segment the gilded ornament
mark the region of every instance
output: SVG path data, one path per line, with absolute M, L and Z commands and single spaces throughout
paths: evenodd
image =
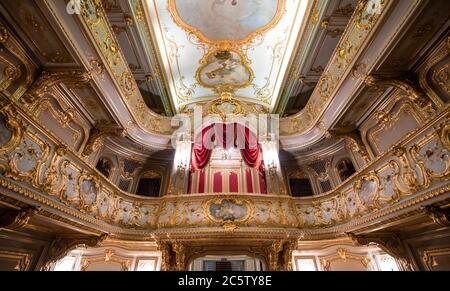
M 200 62 L 201 66 L 197 70 L 195 75 L 198 83 L 202 86 L 208 88 L 214 88 L 218 92 L 232 92 L 236 89 L 246 87 L 251 84 L 254 77 L 254 73 L 250 67 L 250 62 L 243 53 L 235 49 L 228 48 L 226 49 L 221 49 L 213 50 L 204 56 Z M 241 71 L 240 75 L 236 71 L 239 67 Z
M 358 28 L 365 30 L 371 30 L 382 11 L 385 5 L 385 0 L 360 0 L 355 10 L 355 13 L 357 17 L 356 24 Z
M 194 34 L 200 41 L 209 45 L 221 46 L 236 45 L 244 45 L 249 43 L 256 37 L 262 34 L 276 26 L 282 17 L 285 10 L 286 5 L 285 0 L 278 0 L 278 3 L 275 15 L 270 22 L 259 28 L 253 31 L 249 34 L 243 39 L 230 39 L 212 40 L 205 36 L 201 30 L 186 23 L 178 13 L 176 5 L 175 0 L 168 0 L 168 9 L 172 18 L 177 25 L 190 34 Z
M 1 23 L 0 24 L 0 43 L 4 43 L 7 42 L 7 41 L 9 37 L 9 33 L 6 27 Z

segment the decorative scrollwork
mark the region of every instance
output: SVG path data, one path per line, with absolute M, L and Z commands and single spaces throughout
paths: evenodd
M 50 245 L 47 255 L 45 265 L 43 269 L 49 270 L 53 263 L 55 263 L 66 256 L 68 252 L 81 246 L 92 247 L 96 247 L 105 240 L 108 236 L 108 234 L 103 234 L 99 236 L 65 237 L 61 236 L 54 239 Z
M 30 105 L 32 104 L 59 83 L 72 84 L 79 86 L 81 84 L 88 83 L 91 79 L 91 75 L 88 73 L 77 71 L 71 71 L 59 72 L 51 73 L 44 70 L 42 73 L 28 90 L 21 98 L 20 101 L 25 105 Z
M 34 207 L 26 207 L 18 210 L 8 209 L 0 209 L 0 230 L 5 229 L 14 230 L 22 227 L 26 225 L 29 221 L 31 217 L 38 213 L 39 209 Z
M 402 242 L 399 236 L 393 233 L 379 233 L 363 235 L 356 235 L 352 233 L 346 233 L 351 238 L 355 245 L 366 245 L 375 244 L 388 254 L 397 259 L 405 270 L 412 270 L 412 265 L 410 259 Z

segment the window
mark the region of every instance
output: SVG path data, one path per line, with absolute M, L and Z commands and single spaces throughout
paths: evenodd
M 157 172 L 151 170 L 146 172 L 145 172 L 141 177 L 139 181 L 136 193 L 138 195 L 146 196 L 151 197 L 158 197 L 160 192 L 161 186 L 161 175 Z
M 74 270 L 77 258 L 77 256 L 70 256 L 71 255 L 64 257 L 64 258 L 57 262 L 53 270 L 56 271 L 72 271 Z
M 194 259 L 189 265 L 189 270 L 194 271 L 259 271 L 264 270 L 265 266 L 263 264 L 260 259 L 244 255 L 217 256 L 213 255 L 208 255 L 201 258 Z
M 316 265 L 314 259 L 312 258 L 303 258 L 301 259 L 297 259 L 297 271 L 317 271 Z
M 97 163 L 96 168 L 96 169 L 106 177 L 109 178 L 111 173 L 112 167 L 112 163 L 109 159 L 102 157 L 102 159 L 101 157 Z
M 207 260 L 203 261 L 203 270 L 206 271 L 245 271 L 245 260 L 231 260 L 223 259 L 218 261 L 216 260 Z
M 159 195 L 161 184 L 161 179 L 157 178 L 143 178 L 139 180 L 139 182 L 137 192 L 136 194 L 139 195 L 153 197 L 158 197 Z
M 395 259 L 389 255 L 388 254 L 385 254 L 381 255 L 375 255 L 376 260 L 379 266 L 380 271 L 399 271 L 399 269 Z
M 290 188 L 292 196 L 297 197 L 303 197 L 312 196 L 313 192 L 311 184 L 309 179 L 303 178 L 292 178 L 290 179 L 289 180 Z
M 354 166 L 351 160 L 349 159 L 344 159 L 337 164 L 337 168 L 338 174 L 342 182 L 343 182 L 353 175 L 356 171 Z
M 153 259 L 139 259 L 136 267 L 136 271 L 155 271 L 155 269 L 156 261 Z

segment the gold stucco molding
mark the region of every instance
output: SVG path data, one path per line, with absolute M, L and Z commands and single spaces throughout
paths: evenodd
M 346 233 L 352 239 L 353 243 L 357 246 L 363 246 L 373 244 L 377 245 L 379 247 L 388 254 L 395 258 L 402 266 L 404 270 L 409 271 L 413 270 L 411 260 L 408 255 L 405 247 L 402 241 L 398 235 L 394 233 L 379 233 L 363 234 L 357 235 L 353 233 Z
M 168 0 L 168 10 L 172 18 L 176 24 L 188 33 L 193 34 L 198 37 L 200 41 L 209 45 L 220 46 L 224 46 L 231 45 L 235 46 L 244 45 L 250 43 L 256 36 L 261 35 L 276 26 L 284 14 L 286 5 L 285 0 L 278 0 L 278 4 L 277 9 L 274 16 L 268 23 L 261 27 L 253 31 L 247 35 L 244 39 L 236 40 L 225 39 L 221 40 L 212 40 L 205 36 L 201 31 L 201 30 L 186 23 L 178 13 L 176 5 L 175 0 Z
M 81 246 L 92 247 L 96 247 L 104 241 L 108 237 L 107 233 L 99 236 L 60 236 L 55 238 L 51 243 L 48 251 L 46 255 L 45 264 L 43 268 L 45 270 L 50 270 L 52 265 L 66 256 L 68 252 L 77 248 Z

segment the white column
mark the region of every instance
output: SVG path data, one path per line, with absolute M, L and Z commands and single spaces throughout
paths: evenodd
M 283 178 L 279 159 L 278 142 L 268 139 L 261 142 L 262 151 L 264 162 L 266 175 L 267 187 L 267 192 L 270 194 L 283 195 L 287 195 L 286 189 Z
M 189 173 L 191 157 L 191 152 L 192 154 L 191 148 L 192 144 L 190 138 L 185 140 L 181 140 L 176 142 L 176 150 L 174 159 L 174 163 L 172 171 L 172 177 L 174 185 L 174 195 L 179 195 L 186 194 L 187 190 L 188 177 Z

